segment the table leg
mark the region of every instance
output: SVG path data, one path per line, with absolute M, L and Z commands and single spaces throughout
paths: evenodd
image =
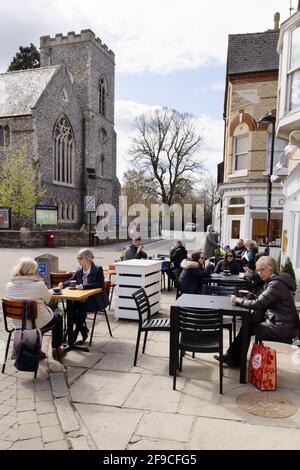
M 245 310 L 242 314 L 242 337 L 241 354 L 240 375 L 240 383 L 246 384 L 247 360 L 247 356 L 249 344 L 248 336 L 249 326 L 250 316 L 250 312 L 246 311 Z
M 65 349 L 65 353 L 72 349 L 77 350 L 86 351 L 84 352 L 89 352 L 89 348 L 79 346 L 74 343 L 73 326 L 74 322 L 73 315 L 73 303 L 71 300 L 67 300 L 67 329 L 68 345 Z

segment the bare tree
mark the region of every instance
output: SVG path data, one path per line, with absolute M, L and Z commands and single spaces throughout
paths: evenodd
M 203 165 L 198 153 L 202 137 L 198 131 L 192 116 L 188 114 L 182 114 L 174 110 L 163 108 L 152 113 L 139 116 L 135 121 L 136 135 L 132 140 L 130 152 L 133 157 L 132 162 L 136 167 L 144 170 L 145 176 L 145 182 L 150 193 L 154 196 L 159 198 L 161 202 L 170 205 L 179 197 L 183 196 L 182 190 L 197 181 L 202 173 Z
M 130 169 L 124 173 L 123 180 L 122 191 L 122 195 L 127 196 L 127 203 L 128 207 L 134 204 L 138 203 L 142 203 L 149 207 L 150 207 L 152 203 L 156 203 L 157 201 L 149 191 L 147 180 L 145 176 L 145 171 L 142 169 Z
M 198 192 L 200 202 L 204 205 L 204 222 L 205 226 L 212 223 L 212 217 L 215 204 L 218 198 L 217 193 L 217 189 L 218 187 L 217 182 L 215 177 L 209 174 L 203 178 L 201 187 Z

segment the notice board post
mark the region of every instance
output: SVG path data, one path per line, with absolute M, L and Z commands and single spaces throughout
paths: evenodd
M 89 216 L 89 246 L 91 246 L 93 245 L 92 234 L 92 212 L 93 214 L 96 210 L 96 207 L 95 196 L 91 196 L 87 195 L 86 197 L 85 195 L 85 211 Z

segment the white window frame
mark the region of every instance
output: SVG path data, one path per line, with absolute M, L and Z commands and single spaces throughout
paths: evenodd
M 266 157 L 265 164 L 265 168 L 264 175 L 270 175 L 271 152 L 272 136 L 272 132 L 268 132 L 267 135 Z M 279 150 L 278 151 L 278 147 L 279 141 L 284 143 L 284 147 L 288 144 L 288 141 L 275 137 L 274 146 L 274 150 L 273 171 L 273 175 L 275 168 L 276 164 L 280 162 L 280 157 L 283 152 L 284 152 L 284 148 Z M 288 169 L 287 163 L 283 168 L 282 170 L 286 169 L 287 171 Z M 286 174 L 288 173 L 284 171 L 281 173 Z
M 233 146 L 232 167 L 232 176 L 247 176 L 248 172 L 248 168 L 244 168 L 239 170 L 236 169 L 237 165 L 237 158 L 240 156 L 245 156 L 243 155 L 249 156 L 249 147 L 247 151 L 248 152 L 242 152 L 238 154 L 236 152 L 237 143 L 238 139 L 247 137 L 249 143 L 249 133 L 240 135 L 233 137 Z
M 299 64 L 291 69 L 292 49 L 292 45 L 293 34 L 298 28 L 300 31 L 300 26 L 299 26 L 294 28 L 290 31 L 289 38 L 289 51 L 288 55 L 287 74 L 286 98 L 286 111 L 287 113 L 292 112 L 296 112 L 294 111 L 300 110 L 300 96 L 299 99 L 299 105 L 296 107 L 292 107 L 291 99 L 292 89 L 292 85 L 291 87 L 293 75 L 298 71 L 300 72 L 300 58 L 299 60 Z M 300 93 L 300 86 L 299 88 L 299 95 Z

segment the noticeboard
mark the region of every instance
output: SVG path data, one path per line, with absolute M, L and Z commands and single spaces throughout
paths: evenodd
M 35 223 L 38 225 L 57 225 L 58 221 L 58 210 L 57 206 L 49 205 L 36 205 L 35 208 Z
M 38 275 L 41 277 L 45 277 L 47 274 L 47 266 L 46 262 L 41 261 L 39 262 L 38 263 Z
M 96 210 L 96 205 L 95 196 L 85 196 L 85 212 L 95 212 Z
M 4 230 L 8 230 L 11 229 L 11 209 L 7 207 L 0 207 L 0 229 Z

